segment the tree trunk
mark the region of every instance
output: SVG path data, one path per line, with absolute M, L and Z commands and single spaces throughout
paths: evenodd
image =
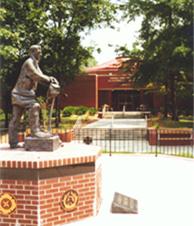
M 165 85 L 166 93 L 165 91 L 164 100 L 164 118 L 167 118 L 168 114 L 168 84 L 166 81 Z
M 9 113 L 7 112 L 5 112 L 5 125 L 4 123 L 5 128 L 8 128 L 9 122 Z
M 170 86 L 171 106 L 172 120 L 178 121 L 177 106 L 176 90 L 176 76 L 171 74 L 170 79 Z
M 56 97 L 56 110 L 55 123 L 55 127 L 58 128 L 59 128 L 59 125 L 61 121 L 60 112 L 59 99 L 60 98 Z

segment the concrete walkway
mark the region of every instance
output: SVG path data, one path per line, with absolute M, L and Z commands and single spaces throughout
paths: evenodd
M 155 157 L 151 155 L 137 155 L 133 156 L 123 155 L 115 155 L 111 157 L 105 155 L 102 157 L 103 181 L 103 202 L 99 214 L 95 217 L 68 224 L 70 226 L 194 226 L 194 160 L 181 158 L 163 156 Z M 119 192 L 129 196 L 138 200 L 138 204 L 139 214 L 112 214 L 110 211 L 111 203 L 115 192 Z
M 97 121 L 89 124 L 84 128 L 147 128 L 147 120 L 145 119 L 101 119 Z

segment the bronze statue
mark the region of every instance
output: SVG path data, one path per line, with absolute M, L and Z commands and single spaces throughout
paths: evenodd
M 50 77 L 42 73 L 40 69 L 38 64 L 40 60 L 41 56 L 41 46 L 37 45 L 32 45 L 30 48 L 30 57 L 26 60 L 22 66 L 18 79 L 14 88 L 12 91 L 12 97 L 13 115 L 11 120 L 9 124 L 9 140 L 10 148 L 18 148 L 18 137 L 17 139 L 18 128 L 20 121 L 21 117 L 25 110 L 28 110 L 29 114 L 29 126 L 31 130 L 31 136 L 41 138 L 47 138 L 52 135 L 48 132 L 44 132 L 40 130 L 39 117 L 40 106 L 36 99 L 36 95 L 35 93 L 38 83 L 46 83 L 48 86 L 53 88 L 52 84 L 58 84 L 58 81 L 54 77 Z M 57 95 L 59 92 L 54 93 Z

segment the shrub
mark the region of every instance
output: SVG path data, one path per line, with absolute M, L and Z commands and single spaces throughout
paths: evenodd
M 90 108 L 89 109 L 89 115 L 93 116 L 94 115 L 95 115 L 97 111 L 96 108 L 92 107 Z
M 78 115 L 83 115 L 88 111 L 88 107 L 84 106 L 80 106 L 75 109 L 75 114 Z
M 63 110 L 63 115 L 64 117 L 68 117 L 74 114 L 77 115 L 83 115 L 87 113 L 85 112 L 88 112 L 90 116 L 91 115 L 96 115 L 94 114 L 98 111 L 95 108 L 91 107 L 90 108 L 86 106 L 66 106 Z
M 63 116 L 65 117 L 72 116 L 70 115 L 75 114 L 76 108 L 75 106 L 66 106 L 63 110 Z

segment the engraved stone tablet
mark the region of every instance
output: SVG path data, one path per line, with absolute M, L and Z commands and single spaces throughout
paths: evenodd
M 25 148 L 28 151 L 46 151 L 50 152 L 56 150 L 60 147 L 61 143 L 60 139 L 59 139 L 58 135 L 56 135 L 49 138 L 42 138 L 30 137 L 26 137 L 24 142 Z
M 114 197 L 112 204 L 111 211 L 113 213 L 130 213 L 137 214 L 138 212 L 138 207 L 137 200 L 134 199 L 126 196 L 122 194 L 115 192 Z

